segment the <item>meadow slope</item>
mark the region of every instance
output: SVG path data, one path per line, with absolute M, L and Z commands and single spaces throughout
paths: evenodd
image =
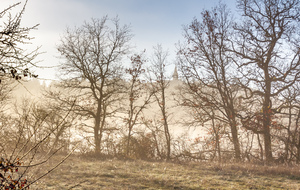
M 130 190 L 147 189 L 216 189 L 300 189 L 300 167 L 296 166 L 292 167 L 274 166 L 268 166 L 245 164 L 222 164 L 202 162 L 200 163 L 190 163 L 150 162 L 138 160 L 134 161 L 114 160 L 104 160 L 88 159 L 81 157 L 72 156 L 58 168 L 34 185 L 31 189 L 58 189 L 62 190 L 67 189 L 126 189 Z M 33 175 L 39 175 L 55 164 L 59 159 L 59 157 L 36 170 Z

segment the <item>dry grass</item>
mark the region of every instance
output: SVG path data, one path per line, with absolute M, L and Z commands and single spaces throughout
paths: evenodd
M 130 161 L 112 160 L 105 160 L 105 161 L 80 158 L 75 156 L 72 156 L 56 170 L 43 179 L 36 185 L 30 189 L 86 189 L 90 190 L 95 189 L 126 189 L 130 190 L 139 189 L 214 189 L 300 189 L 300 167 L 266 166 L 262 166 L 247 164 L 224 164 L 222 165 L 214 163 L 187 163 L 181 164 L 162 162 Z M 55 162 L 46 165 L 43 167 L 50 167 Z M 47 170 L 44 168 L 40 168 L 39 172 Z

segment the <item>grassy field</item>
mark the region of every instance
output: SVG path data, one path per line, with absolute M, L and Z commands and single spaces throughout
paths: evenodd
M 145 189 L 222 189 L 300 189 L 300 167 L 267 166 L 244 164 L 226 164 L 208 163 L 204 162 L 200 163 L 177 163 L 136 161 L 106 160 L 98 160 L 88 159 L 72 156 L 58 168 L 34 185 L 31 189 L 55 189 L 59 190 L 68 189 L 85 189 L 89 190 L 96 189 L 125 189 L 123 190 Z M 44 167 L 50 167 L 55 164 L 55 160 L 44 165 Z M 40 167 L 36 174 L 47 171 L 46 168 Z

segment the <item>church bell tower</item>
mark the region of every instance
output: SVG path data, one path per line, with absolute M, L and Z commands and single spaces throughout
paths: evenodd
M 178 80 L 178 76 L 177 67 L 176 65 L 172 76 L 173 78 L 173 80 Z

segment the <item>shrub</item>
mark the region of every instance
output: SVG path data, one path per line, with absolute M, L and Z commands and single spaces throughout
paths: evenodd
M 24 172 L 20 174 L 19 172 L 19 168 L 22 164 L 22 162 L 17 159 L 15 161 L 11 162 L 7 159 L 1 158 L 0 161 L 0 188 L 5 190 L 14 189 L 29 189 L 29 186 L 27 186 L 27 181 L 25 177 L 23 176 L 24 174 Z
M 147 160 L 153 160 L 155 157 L 155 152 L 156 154 L 155 147 L 155 143 L 153 139 L 152 140 L 151 135 L 146 134 L 142 134 L 135 136 L 131 136 L 130 140 L 129 153 L 129 158 Z M 120 150 L 124 155 L 127 151 L 127 136 L 124 136 L 119 143 L 120 143 L 119 147 L 122 149 Z

